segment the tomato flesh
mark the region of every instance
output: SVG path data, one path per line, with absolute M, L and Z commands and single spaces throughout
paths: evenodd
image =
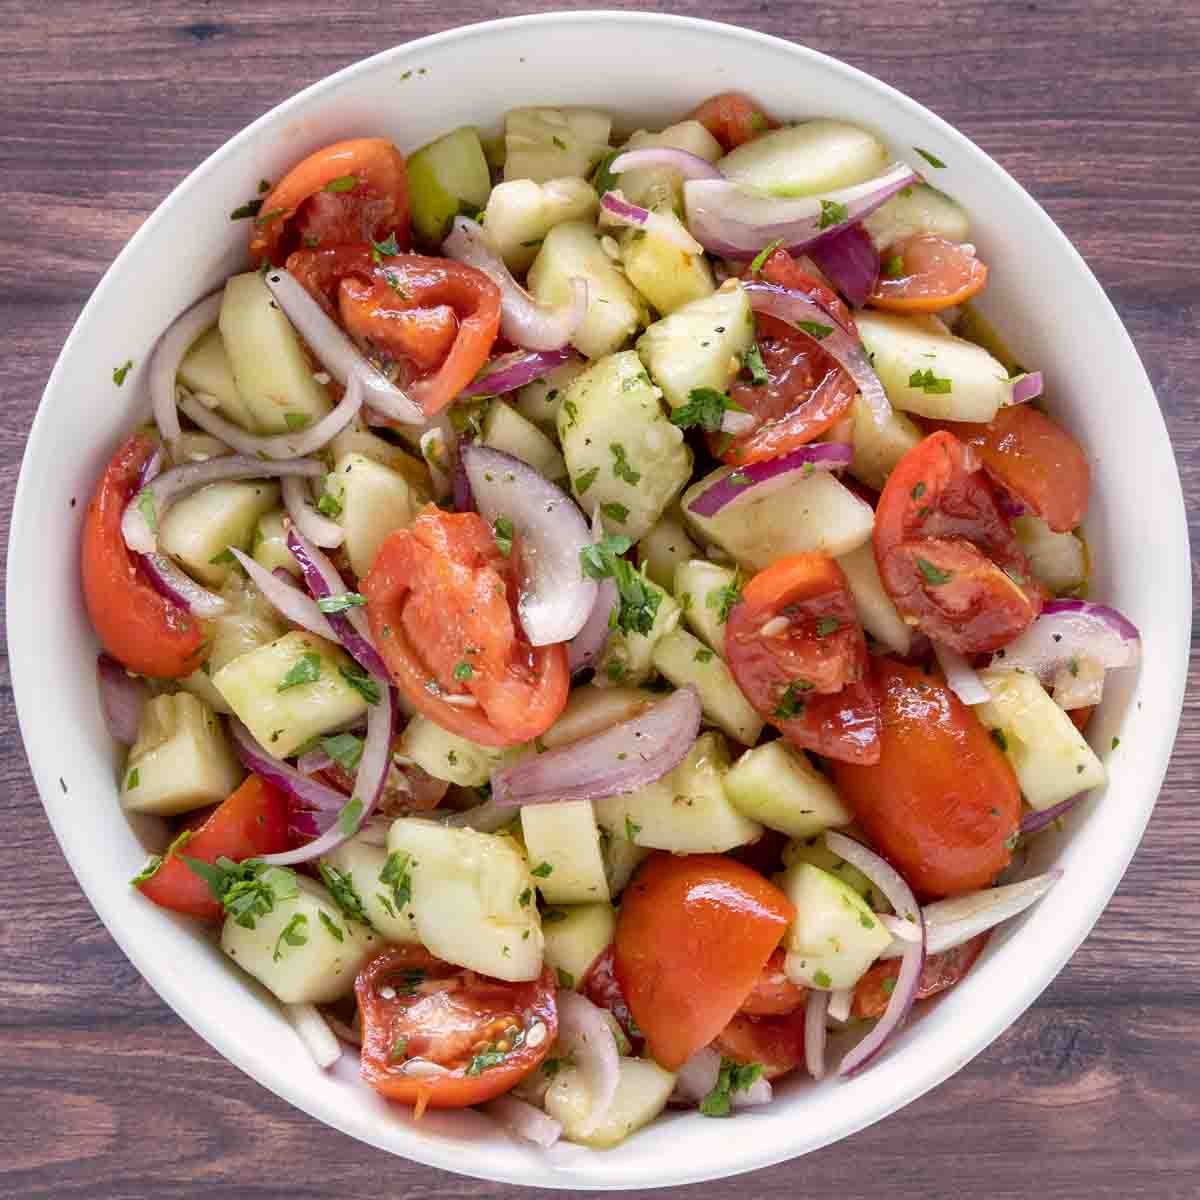
M 935 234 L 916 234 L 892 246 L 881 255 L 883 270 L 867 302 L 869 306 L 903 312 L 935 312 L 964 303 L 983 289 L 988 275 L 987 266 L 961 245 Z M 888 274 L 888 268 L 893 265 L 896 273 Z
M 916 999 L 926 999 L 954 986 L 964 978 L 978 958 L 990 935 L 990 931 L 984 931 L 960 946 L 943 953 L 928 956 L 921 971 L 916 995 Z M 867 971 L 855 987 L 850 1015 L 857 1019 L 874 1019 L 880 1017 L 886 1008 L 900 969 L 900 959 L 891 959 L 878 962 Z
M 777 128 L 777 122 L 770 118 L 763 109 L 742 92 L 725 92 L 709 98 L 692 113 L 690 118 L 700 122 L 727 152 L 756 138 L 768 130 Z
M 804 986 L 794 983 L 784 971 L 785 953 L 777 948 L 767 962 L 753 988 L 740 1009 L 741 1014 L 755 1017 L 780 1016 L 792 1013 L 804 1003 L 808 991 Z
M 773 1080 L 793 1070 L 805 1060 L 805 1015 L 802 1008 L 784 1015 L 770 1016 L 754 1016 L 743 1013 L 736 1014 L 714 1040 L 713 1047 L 722 1055 L 743 1064 L 759 1063 L 762 1067 L 764 1079 Z
M 764 966 L 794 916 L 794 908 L 781 891 L 753 870 L 721 855 L 703 854 L 678 857 L 658 852 L 644 862 L 623 895 L 614 938 L 614 974 L 653 1059 L 669 1070 L 677 1069 L 693 1052 L 708 1044 L 726 1026 L 754 988 Z
M 580 982 L 579 989 L 586 997 L 599 1007 L 606 1009 L 618 1022 L 633 1045 L 635 1053 L 640 1051 L 643 1041 L 641 1030 L 634 1020 L 614 971 L 614 947 L 611 943 L 594 961 Z
M 386 947 L 363 967 L 354 984 L 362 1022 L 361 1074 L 365 1082 L 389 1099 L 420 1107 L 455 1108 L 477 1104 L 505 1093 L 541 1064 L 558 1034 L 554 977 L 547 967 L 536 981 L 508 982 L 486 977 L 442 961 L 418 945 Z M 405 1065 L 415 1058 L 445 1068 L 446 1074 L 426 1075 L 408 1073 Z
M 871 842 L 923 897 L 946 897 L 986 887 L 1008 863 L 1020 818 L 1021 794 L 1010 762 L 976 716 L 940 679 L 894 659 L 876 658 L 873 663 L 881 701 L 880 757 L 875 765 L 833 762 L 834 779 L 840 797 L 852 809 Z

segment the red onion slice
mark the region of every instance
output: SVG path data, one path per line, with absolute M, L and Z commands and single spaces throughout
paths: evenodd
M 229 725 L 235 751 L 239 759 L 247 769 L 284 791 L 301 808 L 327 814 L 337 814 L 346 803 L 346 796 L 341 792 L 317 781 L 272 755 L 260 745 L 243 723 L 235 718 L 230 718 Z
M 338 635 L 325 614 L 321 613 L 316 603 L 292 583 L 290 578 L 282 579 L 274 572 L 267 570 L 240 549 L 230 546 L 231 552 L 239 564 L 264 596 L 288 621 L 332 642 L 339 641 Z
M 479 445 L 463 446 L 461 455 L 479 514 L 491 525 L 502 515 L 512 521 L 515 549 L 519 559 L 520 581 L 518 616 L 532 646 L 552 645 L 570 640 L 582 629 L 594 607 L 597 590 L 596 581 L 583 575 L 579 554 L 590 542 L 588 527 L 573 499 L 528 464 L 511 455 Z
M 567 646 L 568 671 L 573 674 L 593 665 L 604 651 L 611 631 L 610 620 L 612 613 L 618 602 L 618 590 L 614 579 L 607 578 L 598 582 L 595 600 L 591 611 L 583 626 Z
M 846 188 L 834 190 L 821 197 L 776 198 L 724 179 L 692 179 L 683 184 L 687 223 L 692 234 L 709 252 L 726 258 L 751 258 L 771 242 L 780 240 L 791 254 L 804 250 L 862 220 L 897 192 L 919 181 L 919 177 L 908 165 L 896 162 L 877 178 Z
M 826 1018 L 830 1001 L 830 992 L 824 990 L 810 989 L 806 1002 L 805 1015 L 805 1031 L 804 1042 L 806 1067 L 813 1080 L 823 1080 L 826 1071 L 825 1056 L 827 1036 L 826 1025 Z
M 629 171 L 652 167 L 666 167 L 678 172 L 685 180 L 700 179 L 723 179 L 722 174 L 716 166 L 699 156 L 683 150 L 669 147 L 654 147 L 627 151 L 614 158 L 608 169 L 611 174 L 617 175 Z
M 934 640 L 933 648 L 936 659 L 945 676 L 948 688 L 965 704 L 971 706 L 989 702 L 991 695 L 965 657 L 948 646 Z
M 201 618 L 211 618 L 226 612 L 229 606 L 225 599 L 205 588 L 194 580 L 168 557 L 157 553 L 138 556 L 152 584 L 159 593 L 186 610 Z
M 562 1124 L 538 1108 L 510 1095 L 504 1095 L 478 1106 L 480 1111 L 493 1118 L 516 1136 L 542 1148 L 549 1148 L 558 1142 L 562 1133 Z
M 567 800 L 594 799 L 629 793 L 664 776 L 685 758 L 700 729 L 701 706 L 697 690 L 689 684 L 635 717 L 600 733 L 506 767 L 492 776 L 493 800 L 502 807 Z
M 758 462 L 737 468 L 716 481 L 688 505 L 688 510 L 702 517 L 713 517 L 730 503 L 751 493 L 752 489 L 773 481 L 777 481 L 798 471 L 806 475 L 817 469 L 834 470 L 849 466 L 853 456 L 852 445 L 828 442 L 805 445 L 778 458 Z
M 179 366 L 194 342 L 218 321 L 224 291 L 218 291 L 201 300 L 178 317 L 160 338 L 153 352 L 149 367 L 149 384 L 155 422 L 163 439 L 172 444 L 182 433 L 178 416 L 176 382 Z
M 1071 810 L 1087 793 L 1080 793 L 1041 811 L 1032 811 L 1023 817 L 1019 827 L 1019 833 L 1023 836 L 1031 835 L 1040 831 L 1054 822 Z
M 109 734 L 117 741 L 125 745 L 131 745 L 136 741 L 142 712 L 151 695 L 149 687 L 142 678 L 130 675 L 121 664 L 104 652 L 97 656 L 96 668 L 98 690 L 102 711 Z
M 697 1105 L 717 1086 L 721 1062 L 721 1054 L 710 1046 L 704 1046 L 694 1052 L 677 1070 L 674 1090 L 670 1098 L 672 1102 L 687 1105 Z
M 298 478 L 285 478 L 282 483 L 282 496 L 287 513 L 297 528 L 316 545 L 326 548 L 336 548 L 344 542 L 345 532 L 341 525 L 318 512 L 312 502 L 307 484 Z
M 855 308 L 862 307 L 874 289 L 879 276 L 880 257 L 872 239 L 860 224 L 854 224 L 812 247 L 811 254 L 821 271 Z
M 879 428 L 884 428 L 890 419 L 892 410 L 885 391 L 860 341 L 845 328 L 825 309 L 800 293 L 763 282 L 755 282 L 744 285 L 753 309 L 767 314 L 796 326 L 801 322 L 830 329 L 830 333 L 814 338 L 846 371 L 857 385 Z
M 571 990 L 558 990 L 557 997 L 559 1024 L 557 1041 L 564 1055 L 572 1055 L 591 1102 L 589 1112 L 580 1125 L 579 1132 L 584 1137 L 596 1130 L 608 1115 L 619 1081 L 619 1059 L 615 1039 L 605 1011 L 580 994 Z
M 1015 405 L 1027 402 L 1041 395 L 1043 390 L 1043 377 L 1040 371 L 1024 373 L 1012 381 L 1012 393 L 1008 404 Z
M 661 238 L 689 255 L 700 256 L 704 249 L 679 222 L 671 220 L 662 214 L 631 203 L 618 188 L 607 192 L 601 198 L 601 224 L 634 227 Z
M 460 216 L 454 219 L 452 231 L 442 244 L 443 253 L 480 271 L 493 281 L 501 290 L 501 333 L 510 343 L 532 350 L 557 350 L 565 347 L 586 317 L 588 306 L 588 286 L 584 279 L 576 277 L 571 280 L 573 296 L 569 304 L 559 307 L 550 307 L 540 304 L 518 284 L 502 260 L 492 249 L 481 226 L 466 217 Z
M 265 282 L 285 314 L 321 364 L 350 393 L 352 379 L 357 379 L 361 389 L 361 401 L 396 422 L 407 425 L 423 425 L 429 419 L 418 404 L 376 370 L 345 332 L 332 320 L 298 280 L 283 268 L 275 268 L 266 273 Z
M 572 350 L 564 348 L 550 351 L 537 351 L 517 350 L 490 360 L 479 375 L 459 395 L 459 399 L 468 399 L 480 396 L 492 396 L 508 393 L 544 377 L 552 371 L 578 357 Z

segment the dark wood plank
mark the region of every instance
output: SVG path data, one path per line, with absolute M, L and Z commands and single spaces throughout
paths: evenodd
M 59 347 L 90 290 L 125 240 L 187 170 L 250 120 L 304 84 L 388 44 L 481 18 L 551 7 L 516 1 L 417 0 L 403 5 L 94 0 L 42 5 L 0 0 L 0 209 L 0 320 L 8 341 L 0 426 L 4 528 L 27 426 Z M 649 5 L 748 25 L 828 51 L 895 84 L 959 126 L 1026 184 L 1089 260 L 1126 321 L 1154 382 L 1177 448 L 1190 513 L 1200 514 L 1200 421 L 1194 403 L 1200 364 L 1194 247 L 1200 156 L 1196 135 L 1200 7 L 1156 0 L 1136 6 L 1098 0 L 996 4 L 988 0 L 935 0 L 921 6 L 769 5 L 763 0 Z M 867 1198 L 1119 1200 L 1135 1195 L 1174 1200 L 1195 1196 L 1200 1172 L 1200 953 L 1190 928 L 1200 904 L 1200 842 L 1190 794 L 1200 773 L 1200 659 L 1194 653 L 1188 705 L 1168 782 L 1145 840 L 1120 890 L 1089 940 L 1031 1013 L 966 1070 L 895 1118 L 809 1158 L 709 1190 L 767 1200 L 805 1192 Z M 0 1194 L 11 1197 L 202 1198 L 381 1194 L 469 1197 L 520 1194 L 390 1159 L 310 1121 L 234 1070 L 175 1019 L 117 950 L 78 890 L 50 835 L 30 780 L 10 704 L 0 712 L 0 814 L 6 833 L 0 864 Z M 0 689 L 11 692 L 5 658 Z

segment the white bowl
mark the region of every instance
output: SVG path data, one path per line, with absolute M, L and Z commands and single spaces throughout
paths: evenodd
M 380 54 L 307 89 L 243 131 L 193 172 L 139 230 L 100 283 L 63 349 L 33 426 L 17 491 L 8 560 L 9 649 L 22 733 L 51 824 L 84 890 L 124 951 L 165 1000 L 214 1047 L 267 1087 L 317 1118 L 377 1147 L 448 1170 L 529 1186 L 600 1189 L 646 1188 L 710 1179 L 775 1163 L 835 1141 L 898 1109 L 963 1066 L 1014 1021 L 1054 977 L 1094 924 L 1136 848 L 1166 769 L 1181 709 L 1190 637 L 1190 571 L 1183 503 L 1173 455 L 1151 386 L 1116 314 L 1080 256 L 1028 194 L 972 143 L 919 105 L 878 81 L 813 51 L 737 28 L 668 16 L 583 12 L 521 18 L 450 31 Z M 308 152 L 341 137 L 381 133 L 408 150 L 461 123 L 494 124 L 506 108 L 525 103 L 593 104 L 613 110 L 620 127 L 667 123 L 721 88 L 745 88 L 780 117 L 838 116 L 874 127 L 899 155 L 924 168 L 911 147 L 922 146 L 947 163 L 933 180 L 967 206 L 974 240 L 992 270 L 984 306 L 1021 360 L 1045 371 L 1054 411 L 1086 445 L 1095 483 L 1087 528 L 1096 562 L 1094 594 L 1122 609 L 1142 630 L 1144 659 L 1135 679 L 1115 677 L 1088 733 L 1110 767 L 1110 788 L 1072 816 L 1070 835 L 1039 838 L 1033 870 L 1056 858 L 1066 876 L 1048 900 L 999 934 L 967 981 L 922 1012 L 879 1064 L 855 1081 L 782 1086 L 778 1102 L 719 1129 L 699 1115 L 670 1115 L 609 1154 L 563 1145 L 547 1156 L 516 1144 L 476 1113 L 430 1114 L 418 1124 L 356 1083 L 351 1057 L 329 1075 L 313 1067 L 274 1006 L 225 960 L 197 926 L 144 902 L 127 884 L 144 859 L 143 845 L 117 806 L 114 750 L 100 718 L 93 669 L 96 644 L 81 606 L 76 557 L 82 512 L 96 477 L 119 440 L 147 412 L 145 364 L 153 341 L 171 318 L 244 264 L 245 223 L 230 223 L 227 213 Z M 121 390 L 109 383 L 112 368 L 130 357 L 137 364 Z

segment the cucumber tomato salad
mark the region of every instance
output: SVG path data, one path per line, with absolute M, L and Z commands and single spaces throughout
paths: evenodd
M 175 319 L 145 364 L 122 363 L 112 382 L 149 390 L 154 418 L 115 450 L 85 513 L 81 581 L 97 637 L 99 693 L 113 736 L 129 748 L 119 787 L 125 809 L 164 817 L 164 845 L 132 882 L 148 901 L 210 924 L 229 960 L 274 993 L 321 1067 L 357 1052 L 366 1084 L 412 1110 L 481 1105 L 525 1139 L 611 1147 L 672 1106 L 722 1118 L 824 1075 L 851 1076 L 873 1061 L 919 1001 L 957 984 L 993 928 L 1048 892 L 1058 872 L 1013 882 L 1013 852 L 1106 776 L 1082 732 L 1109 672 L 1137 662 L 1139 634 L 1118 612 L 1086 600 L 1089 467 L 1078 441 L 1046 410 L 1041 373 L 1014 364 L 969 303 L 988 282 L 962 207 L 934 185 L 947 164 L 927 148 L 886 148 L 872 132 L 838 120 L 781 123 L 741 94 L 723 94 L 669 128 L 617 137 L 604 111 L 528 107 L 509 111 L 496 138 L 462 127 L 408 154 L 372 136 L 320 148 L 232 213 L 247 229 L 248 268 Z

